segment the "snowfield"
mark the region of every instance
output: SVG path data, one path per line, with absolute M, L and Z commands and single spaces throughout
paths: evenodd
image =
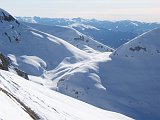
M 97 41 L 92 38 L 81 33 L 73 28 L 71 27 L 73 26 L 51 26 L 39 24 L 28 23 L 24 23 L 34 28 L 44 32 L 52 35 L 62 39 L 73 45 L 78 48 L 87 52 L 92 52 L 92 49 L 96 51 L 105 52 L 109 51 L 109 52 L 113 51 L 113 49 Z M 85 27 L 91 28 L 91 26 L 82 26 Z
M 68 27 L 54 27 L 35 24 L 35 28 L 44 29 L 43 32 L 34 28 L 34 26 L 30 27 L 19 22 L 6 12 L 0 9 L 0 52 L 9 57 L 12 66 L 19 68 L 29 74 L 29 81 L 15 75 L 10 68 L 10 72 L 0 71 L 0 103 L 5 109 L 0 109 L 0 119 L 6 120 L 13 119 L 14 115 L 16 114 L 17 119 L 23 119 L 62 120 L 113 120 L 133 119 L 140 120 L 160 120 L 159 110 L 160 112 L 160 96 L 159 94 L 160 86 L 159 82 L 160 78 L 160 63 L 160 28 L 158 28 L 143 34 L 123 45 L 113 52 L 106 46 L 110 50 L 106 52 L 101 52 L 94 46 L 86 45 L 85 43 L 81 44 L 82 48 L 80 49 L 75 46 L 77 43 L 72 45 L 68 40 L 80 35 L 82 34 Z M 95 41 L 91 40 L 91 45 L 100 44 Z M 83 37 L 79 37 L 85 40 L 88 36 Z M 57 31 L 51 35 L 50 35 L 53 31 Z M 60 29 L 60 33 L 56 32 Z M 9 110 L 4 106 L 8 106 Z M 62 33 L 62 28 L 65 29 Z M 19 111 L 14 114 L 14 111 Z
M 113 120 L 131 120 L 131 118 L 125 116 L 118 113 L 107 111 L 97 108 L 85 103 L 69 97 L 61 94 L 57 92 L 55 92 L 35 83 L 26 80 L 12 73 L 6 72 L 1 70 L 0 73 L 0 106 L 4 109 L 0 109 L 0 119 L 5 120 L 14 120 L 12 119 L 21 120 L 31 120 L 36 118 L 32 118 L 24 106 L 25 105 L 32 110 L 36 115 L 37 120 L 39 119 L 44 120 L 89 120 L 87 119 L 94 120 L 102 120 L 106 119 Z M 3 90 L 6 90 L 10 95 L 6 94 Z M 12 94 L 15 98 L 11 97 Z M 23 105 L 19 103 L 22 102 L 24 105 Z

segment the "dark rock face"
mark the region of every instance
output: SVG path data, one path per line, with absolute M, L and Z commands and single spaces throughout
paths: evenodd
M 17 68 L 14 68 L 14 69 L 17 73 L 18 75 L 28 80 L 29 80 L 27 73 L 26 73 L 23 71 Z
M 19 27 L 20 23 L 16 20 L 15 22 L 18 24 Z
M 2 12 L 3 16 L 1 16 L 1 19 L 5 20 L 3 21 L 8 21 L 8 22 L 16 20 L 14 19 L 15 18 L 10 15 L 6 16 L 4 12 Z
M 131 51 L 140 51 L 141 50 L 146 51 L 146 48 L 140 47 L 141 46 L 137 46 L 134 48 L 130 48 Z
M 20 24 L 14 17 L 10 15 L 6 15 L 3 11 L 1 11 L 0 20 L 2 24 L 4 20 L 5 21 L 9 22 L 14 21 L 15 21 L 19 26 Z
M 18 44 L 19 40 L 20 42 L 21 36 L 20 32 L 18 28 L 20 27 L 20 23 L 11 15 L 5 11 L 0 8 L 0 27 L 1 25 L 0 30 L 0 36 L 5 39 L 5 38 L 9 38 L 7 39 L 11 42 L 17 42 Z
M 8 70 L 9 62 L 9 58 L 5 57 L 1 52 L 0 55 L 0 69 L 5 70 L 9 71 Z
M 17 74 L 18 75 L 28 80 L 29 80 L 28 75 L 28 74 L 21 70 L 12 66 L 11 63 L 10 59 L 2 54 L 1 52 L 0 55 L 0 69 L 8 71 L 10 70 L 8 69 L 11 65 L 13 69 Z

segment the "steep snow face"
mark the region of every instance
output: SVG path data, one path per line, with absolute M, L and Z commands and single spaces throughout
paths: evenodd
M 26 113 L 25 112 L 21 107 L 22 106 L 20 106 L 15 102 L 8 96 L 4 93 L 0 91 L 0 106 L 4 108 L 0 110 L 0 119 L 3 120 L 12 120 L 13 118 L 17 120 L 22 120 L 20 119 L 27 120 L 34 120 Z
M 64 26 L 66 27 L 62 26 L 53 26 L 43 25 L 37 24 L 25 23 L 34 28 L 44 32 L 47 33 L 48 33 L 64 40 L 65 40 L 76 47 L 87 52 L 98 51 L 102 52 L 106 52 L 109 51 L 109 52 L 113 51 L 113 49 L 93 39 L 92 38 L 85 35 L 81 33 L 74 29 L 75 28 Z M 88 25 L 87 27 L 89 27 Z M 90 27 L 91 29 L 91 26 Z
M 106 119 L 113 120 L 131 120 L 131 118 L 130 118 L 118 113 L 107 111 L 94 107 L 88 104 L 82 102 L 61 94 L 48 89 L 40 85 L 33 83 L 22 78 L 12 73 L 7 72 L 3 71 L 0 70 L 0 104 L 3 109 L 0 109 L 0 119 L 5 120 L 12 120 L 13 118 L 17 120 L 33 120 L 31 119 L 38 120 L 38 119 L 45 120 L 89 120 L 87 119 L 94 120 L 102 120 Z

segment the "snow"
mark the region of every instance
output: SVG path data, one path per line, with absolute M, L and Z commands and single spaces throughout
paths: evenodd
M 130 23 L 133 24 L 135 26 L 139 26 L 137 23 L 133 22 Z
M 159 34 L 160 32 L 160 28 L 159 28 L 152 30 L 143 34 L 128 42 L 117 49 L 113 54 L 117 54 L 116 55 L 125 57 L 125 56 L 134 58 L 135 57 L 140 57 L 140 59 L 142 55 L 149 56 L 153 56 L 153 57 L 157 55 L 158 55 L 160 49 L 159 48 L 160 44 L 159 40 L 160 36 Z
M 41 119 L 46 120 L 54 120 L 52 119 L 61 120 L 76 120 L 74 119 L 83 120 L 89 120 L 87 119 L 96 120 L 108 119 L 113 120 L 127 120 L 132 119 L 118 113 L 107 111 L 97 108 L 85 103 L 69 97 L 53 91 L 46 88 L 30 81 L 28 81 L 12 73 L 6 72 L 1 70 L 0 73 L 0 86 L 4 86 L 7 90 L 9 92 L 33 110 Z M 18 103 L 9 97 L 1 91 L 0 92 L 0 105 L 4 108 L 0 110 L 0 118 L 4 120 L 12 120 L 13 118 L 17 120 L 29 120 L 31 119 L 27 113 L 22 109 Z
M 71 25 L 68 25 L 73 28 L 78 28 L 82 30 L 88 29 L 99 30 L 101 30 L 93 26 L 89 25 L 82 24 L 78 23 L 75 23 Z
M 31 34 L 32 32 L 35 36 L 39 37 L 44 38 L 42 35 L 32 31 Z
M 92 39 L 92 38 L 85 35 L 79 32 L 70 26 L 69 27 L 65 26 L 52 26 L 36 24 L 26 23 L 24 24 L 27 24 L 32 27 L 39 30 L 52 35 L 62 39 L 68 42 L 78 48 L 87 52 L 89 52 L 86 49 L 90 48 L 90 51 L 92 48 L 95 52 L 95 50 L 98 51 L 104 52 L 108 51 L 112 51 L 113 49 L 97 41 Z M 85 39 L 80 39 L 80 36 L 83 36 L 84 38 Z
M 159 88 L 160 88 L 159 82 L 160 78 L 159 73 L 160 67 L 159 63 L 160 59 L 160 29 L 156 29 L 143 34 L 123 45 L 113 52 L 101 52 L 96 49 L 94 49 L 96 41 L 90 41 L 94 47 L 85 44 L 81 44 L 83 49 L 81 50 L 67 42 L 67 40 L 72 39 L 77 36 L 82 35 L 73 29 L 66 27 L 54 26 L 54 27 L 34 25 L 46 31 L 42 32 L 22 24 L 18 26 L 15 21 L 8 22 L 0 23 L 1 28 L 0 29 L 0 51 L 6 55 L 8 55 L 12 61 L 12 64 L 28 73 L 31 81 L 27 81 L 12 73 L 0 71 L 0 87 L 8 91 L 17 98 L 34 111 L 41 119 L 72 120 L 78 119 L 83 120 L 92 119 L 90 120 L 119 119 L 131 119 L 125 116 L 140 120 L 151 120 L 149 119 L 159 120 L 160 102 Z M 5 94 L 1 93 L 0 99 L 4 100 L 5 98 L 7 103 L 11 104 L 9 107 L 16 104 L 8 98 Z M 27 114 L 17 106 L 18 111 L 17 116 L 19 116 L 19 113 L 24 115 L 20 119 L 27 118 Z M 55 29 L 57 36 L 50 35 Z M 4 109 L 4 114 L 0 113 L 1 116 L 6 116 Z M 64 37 L 65 40 L 58 38 L 59 36 Z M 18 41 L 14 38 L 16 33 Z M 9 114 L 9 120 L 13 114 Z M 1 106 L 5 103 L 0 103 Z M 14 28 L 10 27 L 11 24 Z M 60 92 L 60 93 L 54 92 L 56 91 Z M 65 94 L 66 95 L 59 94 L 61 93 Z M 75 100 L 77 99 L 82 101 Z
M 160 77 L 159 74 L 160 67 L 159 63 L 160 59 L 159 52 L 160 47 L 159 37 L 160 29 L 156 29 L 143 34 L 122 46 L 112 53 L 90 53 L 90 57 L 89 60 L 71 63 L 67 59 L 61 62 L 59 66 L 55 70 L 48 71 L 44 74 L 44 78 L 53 80 L 54 81 L 43 85 L 51 89 L 56 90 L 62 93 L 73 97 L 86 102 L 95 106 L 101 108 L 108 110 L 115 111 L 131 117 L 135 119 L 143 119 L 148 120 L 152 119 L 157 120 L 160 118 L 158 111 L 160 110 L 160 97 L 158 92 L 160 87 L 159 82 Z M 131 47 L 136 50 L 130 50 Z M 136 46 L 141 46 L 137 49 Z
M 32 23 L 37 23 L 35 19 L 33 18 L 35 17 L 17 17 L 15 18 L 21 21 Z
M 0 64 L 2 64 L 2 60 L 0 60 Z
M 108 46 L 115 48 L 117 48 L 126 42 L 143 33 L 153 29 L 156 28 L 160 27 L 160 24 L 156 23 L 148 23 L 137 21 L 126 20 L 112 21 L 105 20 L 87 19 L 77 18 L 73 19 L 59 18 L 49 18 L 31 17 L 27 18 L 23 17 L 18 17 L 17 19 L 25 22 L 28 18 L 33 19 L 39 24 L 43 24 L 53 26 L 57 25 L 64 26 L 76 26 L 73 28 L 84 34 L 91 37 L 100 42 Z M 99 29 L 100 30 L 96 30 L 96 29 Z M 115 27 L 118 26 L 118 28 Z M 96 28 L 95 30 L 94 27 Z M 28 20 L 27 22 L 29 22 Z M 43 31 L 42 29 L 41 31 Z M 52 34 L 51 32 L 50 34 Z M 87 29 L 88 28 L 90 29 Z
M 25 112 L 21 107 L 19 104 L 14 101 L 9 97 L 3 93 L 1 91 L 0 94 L 0 107 L 1 105 L 0 114 L 0 119 L 3 120 L 12 120 L 13 118 L 17 120 L 23 119 L 24 120 L 32 120 L 29 115 L 25 113 Z
M 29 74 L 39 76 L 43 74 L 46 70 L 50 70 L 55 68 L 66 57 L 74 57 L 77 61 L 85 59 L 87 59 L 87 53 L 81 50 L 80 50 L 72 45 L 61 39 L 40 31 L 34 29 L 25 25 L 21 24 L 18 27 L 14 20 L 13 22 L 7 23 L 9 22 L 1 23 L 0 22 L 0 26 L 3 26 L 3 28 L 0 28 L 0 35 L 1 33 L 0 40 L 1 38 L 0 45 L 0 50 L 3 54 L 8 55 L 13 62 L 11 63 L 15 66 L 19 68 Z M 13 25 L 14 27 L 13 29 L 8 26 Z M 15 34 L 17 35 L 18 40 L 15 39 Z
M 131 116 L 136 119 L 143 119 L 148 120 L 153 119 L 158 120 L 160 117 L 158 112 L 160 109 L 159 103 L 160 101 L 160 97 L 158 92 L 160 87 L 159 81 L 160 79 L 159 73 L 160 67 L 159 63 L 160 59 L 160 54 L 156 51 L 160 49 L 160 33 L 160 29 L 155 29 L 153 30 L 143 34 L 129 42 L 125 44 L 119 48 L 113 53 L 110 55 L 111 61 L 102 63 L 100 65 L 98 70 L 102 72 L 98 75 L 104 80 L 102 82 L 104 86 L 104 87 L 108 88 L 108 92 L 107 90 L 108 95 L 106 100 L 108 101 L 111 106 L 115 106 L 112 110 L 119 112 L 120 110 L 121 112 L 122 113 L 126 115 Z M 135 50 L 129 49 L 131 48 L 135 48 Z M 137 48 L 136 50 L 136 46 L 140 46 Z M 104 74 L 104 72 L 106 73 L 108 74 Z

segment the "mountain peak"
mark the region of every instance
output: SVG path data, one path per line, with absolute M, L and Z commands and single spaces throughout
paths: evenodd
M 0 18 L 1 22 L 4 21 L 9 21 L 7 22 L 13 21 L 16 19 L 8 13 L 2 9 L 0 9 Z
M 155 28 L 157 29 L 154 29 L 139 36 L 128 42 L 117 49 L 112 55 L 117 56 L 132 57 L 144 55 L 153 55 L 151 56 L 159 55 L 160 53 L 160 28 Z
M 13 21 L 17 23 L 19 25 L 20 24 L 14 17 L 4 10 L 0 8 L 0 21 L 1 23 L 8 22 L 13 22 Z
M 0 27 L 1 25 L 0 30 L 0 35 L 1 33 L 0 39 L 3 40 L 7 38 L 10 42 L 17 41 L 17 43 L 20 39 L 20 31 L 22 31 L 17 29 L 20 27 L 20 24 L 14 17 L 4 10 L 0 8 Z

